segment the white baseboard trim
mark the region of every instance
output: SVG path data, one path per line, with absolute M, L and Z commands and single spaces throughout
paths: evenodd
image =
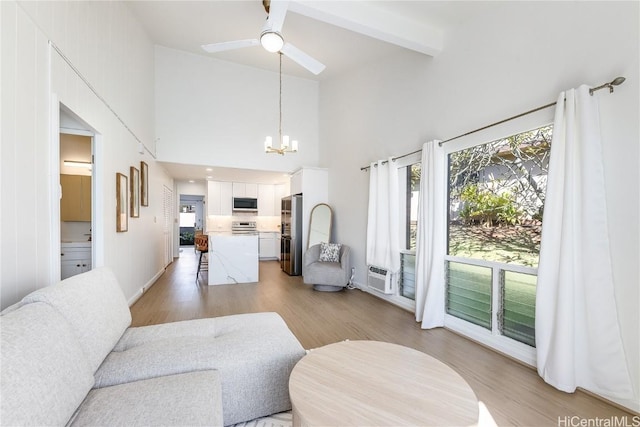
M 153 277 L 128 300 L 128 304 L 130 308 L 153 284 L 154 284 L 165 271 L 165 268 L 160 269 Z
M 353 284 L 356 288 L 362 291 L 370 294 L 381 299 L 399 307 L 410 312 L 415 313 L 415 302 L 408 299 L 391 294 L 384 294 L 375 290 L 371 289 L 368 285 L 364 284 L 354 281 Z

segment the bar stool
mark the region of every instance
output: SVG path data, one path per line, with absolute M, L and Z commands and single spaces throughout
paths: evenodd
M 199 253 L 199 257 L 196 278 L 196 283 L 198 280 L 198 278 L 201 271 L 208 271 L 208 237 L 205 235 L 198 235 L 194 240 L 196 251 L 200 252 Z

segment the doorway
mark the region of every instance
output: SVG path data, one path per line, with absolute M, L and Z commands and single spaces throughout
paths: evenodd
M 103 236 L 104 210 L 99 196 L 102 192 L 102 179 L 98 173 L 100 169 L 101 135 L 71 110 L 54 99 L 57 115 L 55 122 L 59 125 L 54 131 L 54 146 L 52 150 L 52 173 L 60 178 L 53 193 L 58 195 L 54 199 L 52 220 L 54 220 L 52 238 L 54 247 L 60 248 L 52 266 L 52 278 L 54 282 L 89 270 L 96 266 L 103 265 Z
M 195 236 L 203 233 L 204 215 L 204 196 L 200 195 L 189 195 L 181 194 L 180 197 L 179 213 L 180 241 L 180 246 L 193 246 Z
M 61 269 L 61 280 L 91 270 L 92 266 L 91 248 L 92 236 L 92 150 L 93 140 L 91 136 L 66 133 L 61 129 L 59 136 L 60 144 L 60 186 L 61 190 L 60 207 Z

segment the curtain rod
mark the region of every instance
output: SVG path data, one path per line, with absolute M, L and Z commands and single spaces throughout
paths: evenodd
M 492 127 L 530 114 L 556 105 L 555 101 L 527 111 L 510 117 L 490 124 L 451 138 L 439 142 L 438 145 L 441 146 L 446 143 L 454 140 Z M 617 77 L 612 81 L 593 88 L 589 88 L 589 93 L 592 97 L 594 92 L 608 87 L 610 93 L 614 93 L 614 86 L 617 86 L 621 84 L 625 81 L 625 77 Z M 419 149 L 412 152 L 408 153 L 392 158 L 392 161 L 412 155 L 421 152 L 423 149 Z M 368 170 L 370 166 L 360 167 L 360 171 Z M 389 161 L 383 161 L 383 165 Z

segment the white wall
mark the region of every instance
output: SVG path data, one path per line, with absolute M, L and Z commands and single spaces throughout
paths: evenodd
M 368 185 L 368 173 L 359 170 L 373 160 L 414 151 L 429 139 L 445 139 L 556 100 L 560 92 L 584 83 L 597 85 L 621 75 L 628 79 L 614 94 L 597 93 L 600 100 L 608 210 L 611 216 L 610 226 L 616 296 L 625 349 L 637 397 L 631 401 L 619 401 L 624 405 L 639 411 L 640 366 L 639 319 L 637 304 L 640 299 L 638 287 L 639 231 L 638 204 L 639 138 L 639 58 L 638 2 L 502 2 L 447 33 L 444 52 L 434 59 L 406 52 L 322 83 L 320 94 L 321 138 L 320 165 L 329 169 L 329 199 L 335 210 L 336 240 L 352 246 L 357 283 L 365 283 L 365 252 Z M 484 135 L 449 144 L 448 149 L 459 149 L 462 145 L 491 140 Z M 552 118 L 552 111 L 538 116 L 543 122 Z M 508 125 L 492 131 L 507 131 Z
M 297 154 L 283 156 L 264 153 L 264 140 L 268 134 L 278 141 L 278 100 L 279 84 L 278 73 L 267 71 L 157 46 L 156 51 L 156 123 L 158 160 L 170 162 L 241 168 L 290 172 L 302 166 L 318 166 L 318 82 L 284 75 L 282 93 L 283 133 L 299 141 L 299 150 Z M 274 55 L 274 62 L 279 59 Z
M 59 217 L 57 210 L 58 165 L 51 159 L 57 156 L 57 125 L 52 117 L 59 107 L 51 102 L 57 99 L 90 125 L 99 135 L 102 147 L 97 153 L 99 167 L 94 170 L 94 180 L 102 181 L 102 191 L 96 195 L 98 208 L 104 212 L 102 255 L 97 264 L 112 267 L 118 277 L 126 297 L 131 301 L 164 269 L 162 235 L 162 185 L 173 187 L 172 181 L 147 152 L 138 154 L 138 142 L 131 132 L 150 150 L 154 149 L 153 46 L 122 2 L 26 2 L 2 1 L 0 5 L 2 36 L 1 102 L 2 140 L 0 155 L 1 234 L 0 243 L 0 306 L 5 307 L 31 291 L 52 283 L 59 264 L 60 244 L 56 239 Z M 129 174 L 129 166 L 139 167 L 141 160 L 149 164 L 149 207 L 140 207 L 140 218 L 129 218 L 129 232 L 115 233 L 115 172 Z M 47 44 L 51 39 L 69 62 Z

